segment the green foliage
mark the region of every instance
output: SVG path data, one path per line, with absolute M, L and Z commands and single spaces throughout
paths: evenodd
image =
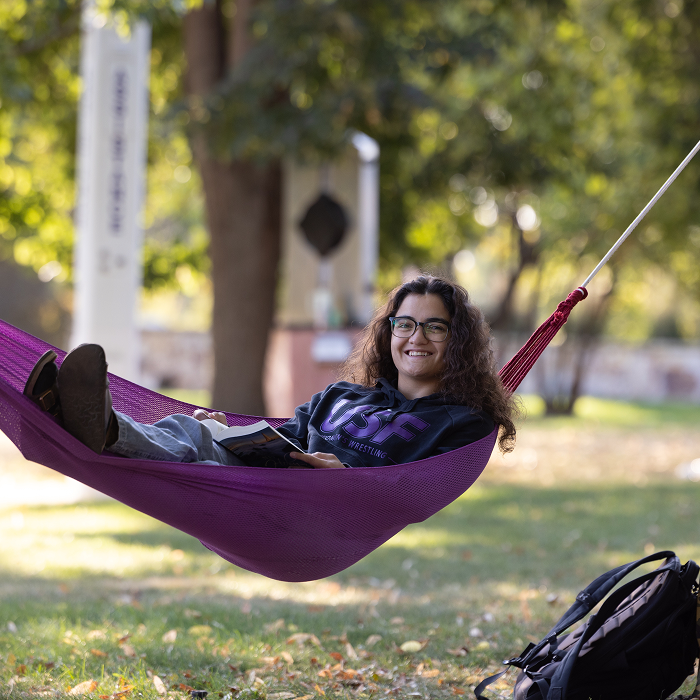
M 381 286 L 391 286 L 407 264 L 450 272 L 455 254 L 466 249 L 477 255 L 477 266 L 495 270 L 494 290 L 505 289 L 512 270 L 516 276 L 515 307 L 524 327 L 583 279 L 695 142 L 699 90 L 694 47 L 700 44 L 700 10 L 691 3 L 647 1 L 520 2 L 436 0 L 390 0 L 368 3 L 357 0 L 266 0 L 256 3 L 251 28 L 256 43 L 243 62 L 203 99 L 185 99 L 181 16 L 197 2 L 99 0 L 98 9 L 124 34 L 136 17 L 145 17 L 153 26 L 145 276 L 146 287 L 178 286 L 178 268 L 201 280 L 208 270 L 201 185 L 194 171 L 187 137 L 202 129 L 220 157 L 264 160 L 292 156 L 311 163 L 330 159 L 346 147 L 352 130 L 363 130 L 379 142 L 381 150 Z M 71 259 L 76 100 L 78 93 L 78 0 L 45 0 L 37 4 L 0 0 L 0 255 L 37 269 L 58 260 L 62 278 L 69 277 Z M 605 275 L 591 285 L 592 298 L 611 295 L 608 333 L 641 339 L 657 331 L 692 337 L 699 333 L 700 255 L 698 168 L 691 166 L 617 255 Z M 525 231 L 515 223 L 522 207 L 530 207 L 537 222 Z M 224 23 L 235 21 L 235 1 L 219 3 Z
M 0 4 L 0 241 L 0 258 L 11 260 L 40 272 L 40 277 L 63 281 L 71 279 L 72 261 L 77 106 L 80 92 L 79 63 L 79 37 L 80 1 L 53 0 L 28 3 L 3 0 Z M 191 172 L 192 158 L 183 124 L 168 109 L 182 94 L 183 58 L 179 33 L 180 19 L 168 2 L 113 7 L 111 2 L 98 2 L 98 11 L 108 12 L 117 31 L 128 35 L 130 20 L 138 10 L 154 23 L 151 62 L 151 110 L 148 159 L 147 201 L 145 210 L 144 285 L 149 289 L 174 285 L 182 287 L 182 279 L 200 279 L 208 273 L 207 238 L 203 228 L 203 205 L 199 178 Z M 184 293 L 193 293 L 192 283 Z
M 72 154 L 75 144 L 75 103 L 79 89 L 76 60 L 79 2 L 12 2 L 6 0 L 0 4 L 0 255 L 5 260 L 14 257 L 21 264 L 31 266 L 36 270 L 53 261 L 60 263 L 65 273 L 69 267 L 72 242 L 71 212 L 74 196 L 74 165 Z

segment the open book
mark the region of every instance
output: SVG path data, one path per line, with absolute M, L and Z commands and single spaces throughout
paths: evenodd
M 248 466 L 273 468 L 310 467 L 307 463 L 289 457 L 290 452 L 304 452 L 301 448 L 291 442 L 264 420 L 245 426 L 236 426 L 228 427 L 212 419 L 202 421 L 211 431 L 215 441 L 230 450 Z

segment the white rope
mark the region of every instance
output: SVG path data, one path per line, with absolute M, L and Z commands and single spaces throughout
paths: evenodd
M 584 282 L 581 286 L 585 288 L 599 271 L 608 261 L 621 245 L 637 226 L 683 170 L 700 149 L 700 140 L 674 172 L 620 237 Z

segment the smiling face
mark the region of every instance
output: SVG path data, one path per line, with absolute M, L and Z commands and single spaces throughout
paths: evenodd
M 400 338 L 392 335 L 391 340 L 392 359 L 398 372 L 398 389 L 406 398 L 411 399 L 425 396 L 437 392 L 444 367 L 444 360 L 450 336 L 444 342 L 434 342 L 426 339 L 421 326 L 410 338 Z M 432 321 L 450 322 L 450 317 L 441 298 L 434 294 L 421 295 L 409 294 L 403 301 L 395 314 L 396 317 L 409 317 L 419 322 Z

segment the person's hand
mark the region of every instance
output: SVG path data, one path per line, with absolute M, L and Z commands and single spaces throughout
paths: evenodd
M 193 417 L 198 420 L 201 421 L 208 419 L 213 419 L 221 423 L 226 426 L 228 425 L 225 414 L 221 412 L 209 412 L 201 408 L 194 410 Z
M 346 468 L 335 455 L 328 453 L 315 452 L 310 454 L 298 452 L 291 452 L 289 456 L 299 461 L 302 461 L 317 469 Z

